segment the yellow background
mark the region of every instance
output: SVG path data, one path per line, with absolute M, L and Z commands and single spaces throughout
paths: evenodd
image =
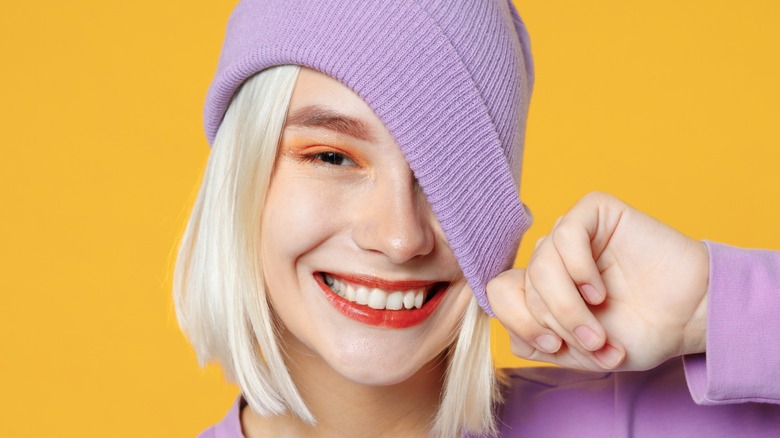
M 5 2 L 0 20 L 2 154 L 0 161 L 0 420 L 4 436 L 191 436 L 222 417 L 236 393 L 214 366 L 201 371 L 176 324 L 170 296 L 172 255 L 208 152 L 201 126 L 201 107 L 214 68 L 232 1 L 64 1 Z M 582 195 L 591 190 L 609 191 L 691 235 L 745 246 L 780 249 L 780 133 L 778 129 L 780 93 L 780 3 L 769 0 L 628 2 L 615 0 L 593 2 L 530 0 L 518 3 L 533 37 L 537 79 L 528 131 L 522 194 L 535 213 L 536 223 L 525 239 L 518 261 L 524 263 L 535 240 Z M 495 339 L 499 365 L 519 365 L 511 358 L 501 333 Z

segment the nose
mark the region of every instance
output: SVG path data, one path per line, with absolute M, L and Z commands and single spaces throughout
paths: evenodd
M 415 258 L 427 255 L 433 252 L 435 244 L 435 217 L 422 191 L 407 164 L 405 171 L 376 180 L 371 190 L 365 193 L 364 204 L 365 208 L 360 208 L 359 219 L 353 229 L 353 239 L 358 246 L 365 250 L 382 254 L 395 264 L 402 264 Z

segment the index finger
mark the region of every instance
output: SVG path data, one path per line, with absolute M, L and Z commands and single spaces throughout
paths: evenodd
M 592 305 L 600 304 L 605 299 L 607 291 L 596 262 L 608 244 L 624 210 L 624 204 L 610 195 L 602 193 L 590 193 L 577 202 L 567 214 L 559 220 L 551 234 L 553 243 L 562 260 L 567 271 L 585 300 Z

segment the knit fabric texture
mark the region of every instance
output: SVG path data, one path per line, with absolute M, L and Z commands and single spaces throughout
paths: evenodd
M 372 109 L 393 135 L 423 190 L 481 307 L 493 317 L 484 289 L 489 280 L 512 265 L 521 237 L 531 224 L 531 216 L 518 194 L 526 118 L 533 80 L 533 70 L 526 28 L 509 0 L 241 0 L 230 17 L 216 75 L 208 91 L 204 115 L 207 138 L 212 143 L 233 95 L 248 77 L 271 66 L 293 64 L 315 69 L 335 78 L 357 93 Z

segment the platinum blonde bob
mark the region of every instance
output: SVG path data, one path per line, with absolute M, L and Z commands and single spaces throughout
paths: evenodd
M 290 100 L 300 67 L 291 64 L 266 69 L 248 79 L 233 98 L 215 138 L 202 183 L 179 248 L 174 274 L 174 302 L 179 325 L 193 346 L 201 366 L 213 362 L 219 363 L 228 378 L 237 383 L 250 408 L 264 417 L 289 411 L 310 424 L 316 424 L 316 420 L 299 393 L 288 371 L 278 341 L 278 324 L 269 305 L 259 249 L 262 212 Z M 500 398 L 490 350 L 489 318 L 473 298 L 445 355 L 448 363 L 438 414 L 431 424 L 430 436 L 454 437 L 466 432 L 488 435 L 497 434 L 493 410 Z

